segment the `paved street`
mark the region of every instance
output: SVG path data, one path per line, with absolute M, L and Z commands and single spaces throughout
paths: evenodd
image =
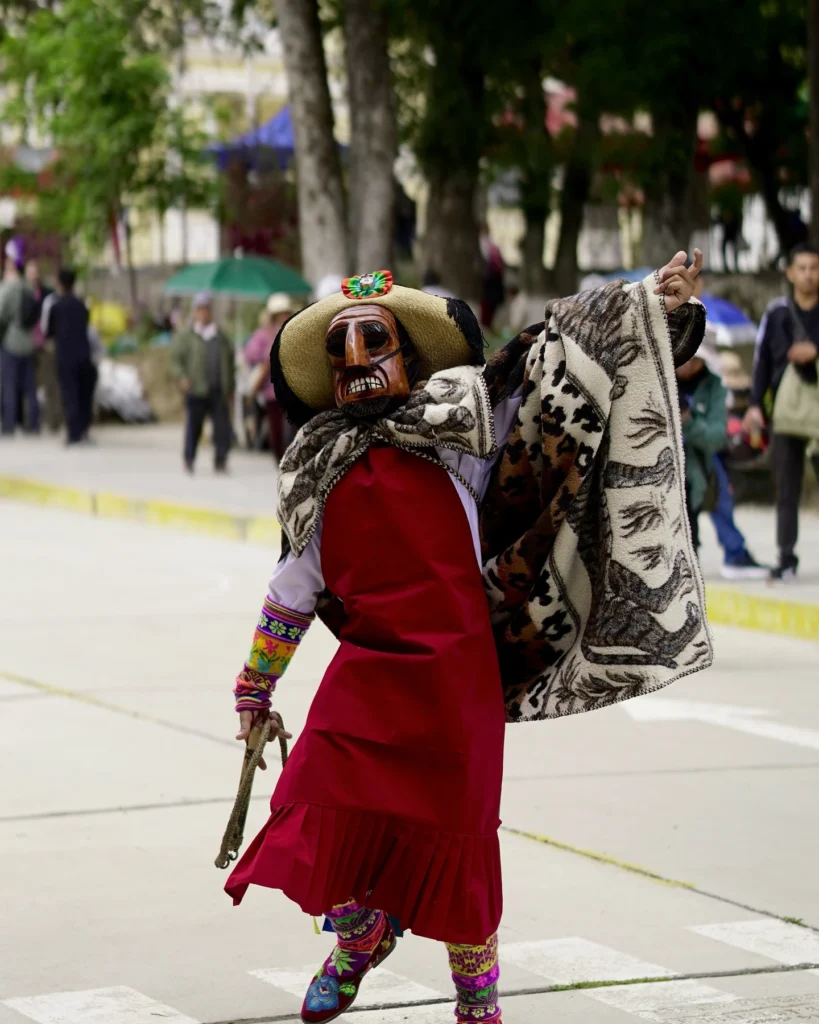
M 308 974 L 325 957 L 329 940 L 279 894 L 254 890 L 237 910 L 220 890 L 226 876 L 212 867 L 235 790 L 240 758 L 229 691 L 249 641 L 275 551 L 260 547 L 0 501 L 0 548 L 4 585 L 0 591 L 0 875 L 0 1024 L 130 1024 L 295 1021 Z M 799 919 L 819 929 L 816 793 L 819 786 L 819 644 L 720 628 L 715 669 L 637 702 L 558 722 L 508 728 L 503 843 L 506 909 L 502 930 L 503 989 L 507 1024 L 547 1021 L 767 1022 L 819 1018 L 819 932 L 780 919 Z M 409 936 L 362 992 L 360 1024 L 442 1024 L 451 1018 L 446 959 L 439 945 Z M 335 641 L 316 624 L 281 686 L 279 707 L 296 733 Z M 276 768 L 259 778 L 248 831 L 262 824 Z M 549 986 L 676 977 L 672 981 L 546 992 Z
M 218 476 L 212 470 L 213 452 L 206 440 L 198 457 L 195 477 L 188 476 L 181 469 L 182 426 L 178 424 L 156 424 L 145 426 L 104 425 L 95 431 L 96 445 L 65 450 L 59 437 L 46 435 L 36 438 L 17 436 L 13 442 L 0 441 L 0 478 L 4 475 L 97 494 L 111 492 L 139 500 L 157 500 L 238 515 L 272 517 L 275 513 L 276 470 L 272 458 L 266 453 L 250 453 L 239 448 L 231 453 L 229 476 Z M 801 514 L 800 526 L 802 562 L 797 586 L 775 590 L 775 596 L 790 600 L 819 602 L 819 512 L 815 498 Z M 765 564 L 774 564 L 777 557 L 772 509 L 743 506 L 737 509 L 737 522 L 756 558 Z M 703 572 L 708 580 L 719 581 L 722 556 L 708 515 L 701 516 Z M 767 598 L 773 591 L 764 583 L 745 583 L 739 584 L 744 592 Z

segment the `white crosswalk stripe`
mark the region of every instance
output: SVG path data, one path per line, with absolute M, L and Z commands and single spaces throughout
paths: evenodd
M 443 997 L 443 993 L 395 973 L 382 966 L 374 970 L 369 974 L 356 1002 L 358 1008 L 386 1004 L 419 1001 Z M 275 968 L 254 970 L 247 972 L 254 977 L 282 989 L 300 1000 L 304 997 L 306 990 L 315 976 L 316 966 L 314 964 L 299 968 Z
M 689 931 L 773 960 L 783 964 L 794 965 L 805 963 L 819 963 L 819 933 L 778 919 L 755 920 L 721 923 L 689 927 Z M 819 970 L 812 970 L 812 974 L 819 974 Z
M 569 985 L 587 981 L 629 981 L 652 977 L 673 977 L 677 972 L 656 964 L 643 961 L 614 949 L 579 937 L 503 944 L 500 949 L 501 963 L 509 962 L 556 984 Z M 664 983 L 627 985 L 610 988 L 584 990 L 583 995 L 647 1020 L 665 1021 L 668 1009 L 699 1004 L 727 1003 L 735 1001 L 739 997 L 693 980 L 682 980 Z
M 586 981 L 622 981 L 650 977 L 664 977 L 676 973 L 656 964 L 646 962 L 616 950 L 579 937 L 568 937 L 555 939 L 501 944 L 500 951 L 501 962 L 506 961 L 558 984 L 574 984 Z
M 628 983 L 578 991 L 579 995 L 655 1024 L 672 1024 L 686 1019 L 695 1024 L 763 1024 L 804 1014 L 806 1005 L 789 1011 L 786 996 L 750 1000 L 693 979 L 678 979 L 674 970 L 581 937 L 568 937 L 547 940 L 505 943 L 500 948 L 501 964 L 510 964 L 557 985 L 573 985 L 588 981 Z M 2 1005 L 38 1024 L 200 1024 L 197 1020 L 127 986 L 113 987 L 8 999 Z M 819 963 L 819 934 L 775 919 L 691 926 L 688 931 L 785 964 Z M 409 1013 L 413 1024 L 440 1024 L 451 1014 L 449 1004 L 389 1010 L 373 1009 L 380 1004 L 403 1004 L 446 997 L 450 995 L 381 967 L 368 977 L 357 1004 L 359 1024 L 407 1024 Z M 301 1000 L 315 972 L 315 964 L 305 966 L 257 969 L 248 974 Z M 799 996 L 796 1001 L 813 1000 L 819 1007 L 819 997 Z M 663 982 L 643 982 L 644 978 L 670 978 Z
M 200 1024 L 195 1019 L 125 986 L 119 986 L 92 990 L 56 993 L 34 997 L 16 998 L 4 1001 L 3 1005 L 40 1024 Z

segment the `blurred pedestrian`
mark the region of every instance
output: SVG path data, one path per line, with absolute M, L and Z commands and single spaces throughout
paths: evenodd
M 212 422 L 216 472 L 226 472 L 232 433 L 230 414 L 235 384 L 234 352 L 232 344 L 214 321 L 212 295 L 208 292 L 201 292 L 194 297 L 192 308 L 192 324 L 178 335 L 171 348 L 171 362 L 174 375 L 185 397 L 186 419 L 184 442 L 184 464 L 187 471 L 192 473 L 205 419 L 209 416 Z
M 505 300 L 505 264 L 499 247 L 491 237 L 488 226 L 485 222 L 480 229 L 479 241 L 482 264 L 480 307 L 480 315 L 481 325 L 488 330 L 492 328 L 496 313 Z
M 44 303 L 47 297 L 52 294 L 52 290 L 43 283 L 40 272 L 39 261 L 35 258 L 30 258 L 25 262 L 24 278 L 33 295 L 37 306 L 38 320 L 33 329 L 35 344 L 38 348 L 42 346 L 44 339 L 40 319 Z
M 739 273 L 738 256 L 744 244 L 742 232 L 742 210 L 740 205 L 739 209 L 724 209 L 721 215 L 720 220 L 723 233 L 721 247 L 724 271 L 729 274 L 731 270 L 728 255 L 729 246 L 733 253 L 733 273 Z
M 269 431 L 270 447 L 276 462 L 280 462 L 290 438 L 289 426 L 276 396 L 275 389 L 270 379 L 270 351 L 281 327 L 296 310 L 295 304 L 289 295 L 276 293 L 270 296 L 260 318 L 260 325 L 248 341 L 244 353 L 247 364 L 255 369 L 250 382 L 249 392 L 254 398 L 261 397 L 264 402 Z
M 715 453 L 712 460 L 710 481 L 713 493 L 713 507 L 710 513 L 719 544 L 723 551 L 722 577 L 731 580 L 759 580 L 767 578 L 769 571 L 767 567 L 760 565 L 748 550 L 746 539 L 736 524 L 734 514 L 735 510 L 733 488 L 725 461 L 725 453 L 722 449 Z M 718 351 L 716 331 L 710 324 L 706 324 L 704 342 L 699 353 L 707 368 L 725 385 L 722 357 Z M 704 279 L 701 274 L 694 282 L 694 296 L 701 300 L 704 290 Z M 727 408 L 726 404 L 726 436 L 727 432 Z
M 97 375 L 92 356 L 89 335 L 89 312 L 84 302 L 74 294 L 76 274 L 72 269 L 62 268 L 58 274 L 57 298 L 46 302 L 43 319 L 44 334 L 47 340 L 52 339 L 54 343 L 56 364 L 67 430 L 66 445 L 73 445 L 88 441 L 93 414 L 93 398 Z
M 709 490 L 714 491 L 714 458 L 725 446 L 727 429 L 726 391 L 718 374 L 712 371 L 718 367 L 718 352 L 710 339 L 706 338 L 694 356 L 676 370 L 685 454 L 686 498 L 692 537 L 695 548 L 700 547 L 698 517 L 708 504 Z M 712 507 L 715 503 L 713 492 L 710 503 Z
M 774 398 L 772 421 L 773 430 L 772 453 L 776 492 L 777 543 L 779 550 L 779 563 L 771 575 L 773 582 L 790 582 L 795 579 L 798 567 L 796 548 L 798 536 L 798 512 L 804 477 L 806 452 L 818 426 L 806 415 L 803 423 L 784 421 L 777 399 L 784 380 L 789 382 L 789 391 L 803 389 L 807 407 L 819 408 L 817 361 L 819 357 L 819 248 L 804 242 L 791 250 L 786 276 L 792 288 L 792 296 L 778 299 L 769 305 L 760 325 L 756 346 L 750 407 L 745 416 L 744 427 L 752 435 L 760 433 L 767 421 L 762 402 L 770 390 Z M 812 460 L 815 473 L 819 480 L 819 458 L 815 454 Z
M 25 279 L 33 294 L 39 310 L 39 321 L 33 330 L 36 352 L 38 385 L 43 389 L 45 401 L 44 413 L 47 426 L 52 433 L 58 432 L 63 422 L 62 409 L 54 341 L 46 338 L 46 329 L 49 307 L 58 298 L 53 290 L 45 285 L 42 279 L 38 259 L 30 258 L 25 263 Z
M 436 270 L 430 268 L 425 271 L 422 280 L 422 285 L 421 290 L 428 294 L 436 295 L 443 298 L 455 298 L 454 293 L 443 285 L 441 277 Z
M 23 278 L 23 248 L 19 239 L 11 239 L 6 245 L 3 281 L 0 287 L 0 397 L 2 433 L 7 436 L 13 435 L 18 421 L 18 410 L 23 402 L 25 409 L 25 429 L 32 434 L 40 431 L 40 414 L 37 394 L 34 328 L 39 322 L 39 307 L 33 293 Z

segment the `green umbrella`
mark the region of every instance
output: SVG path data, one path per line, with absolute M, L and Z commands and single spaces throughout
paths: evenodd
M 275 292 L 297 295 L 308 295 L 311 290 L 309 283 L 294 270 L 274 260 L 261 257 L 249 256 L 245 257 L 227 257 L 214 262 L 193 264 L 183 268 L 166 283 L 163 290 L 166 294 L 179 295 L 192 295 L 205 290 L 237 299 L 263 300 Z

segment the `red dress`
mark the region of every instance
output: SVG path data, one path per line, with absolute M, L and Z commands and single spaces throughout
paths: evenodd
M 270 819 L 232 872 L 225 890 L 239 903 L 250 883 L 278 889 L 315 917 L 350 899 L 386 911 L 419 935 L 461 944 L 483 944 L 497 929 L 501 914 L 501 875 L 498 838 L 505 714 L 496 653 L 481 576 L 467 519 L 456 490 L 444 469 L 393 447 L 376 447 L 354 465 L 331 492 L 324 514 L 320 561 L 327 586 L 343 600 L 347 618 L 340 637 L 341 644 L 316 693 L 305 726 L 272 796 Z

